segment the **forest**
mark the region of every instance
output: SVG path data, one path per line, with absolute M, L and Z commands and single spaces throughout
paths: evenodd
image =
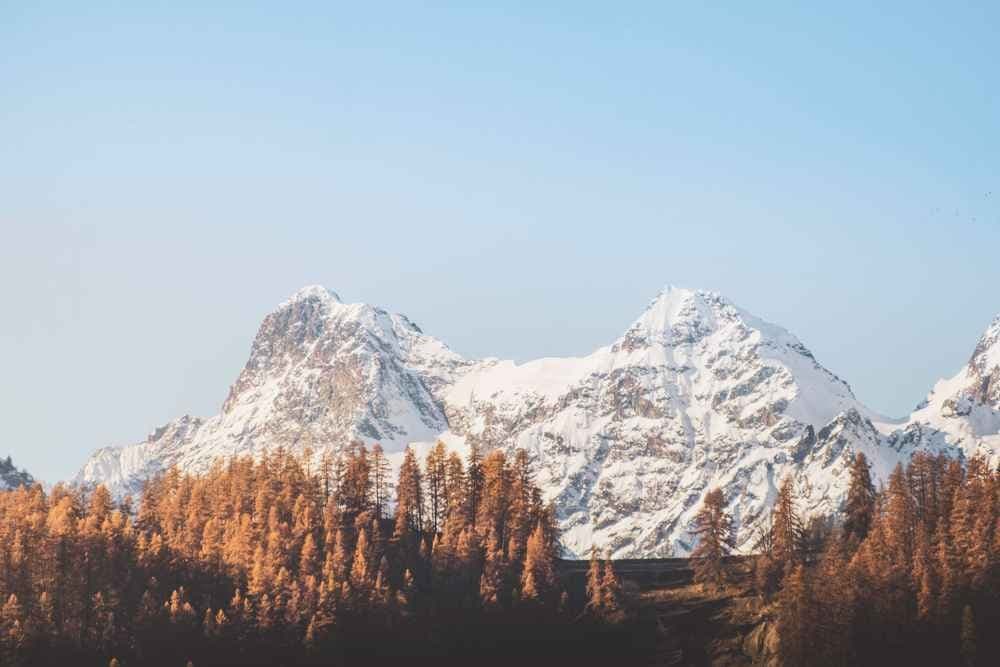
M 756 589 L 776 623 L 780 665 L 1000 665 L 1000 541 L 1000 475 L 978 457 L 964 462 L 918 452 L 906 467 L 897 466 L 882 489 L 874 488 L 864 454 L 856 454 L 851 467 L 851 483 L 842 516 L 803 523 L 797 509 L 791 479 L 781 485 L 767 529 L 761 531 L 754 571 Z M 727 550 L 724 526 L 704 542 L 708 554 L 697 567 L 708 581 L 724 575 L 711 567 L 712 555 Z
M 533 660 L 553 654 L 591 658 L 605 649 L 628 655 L 628 637 L 623 631 L 619 584 L 610 566 L 594 590 L 601 604 L 569 598 L 556 576 L 558 537 L 551 508 L 544 505 L 522 450 L 509 460 L 498 450 L 483 456 L 474 447 L 465 461 L 439 443 L 421 464 L 408 449 L 394 484 L 389 481 L 389 464 L 380 446 L 353 445 L 342 457 L 293 456 L 279 449 L 258 461 L 238 457 L 196 477 L 171 470 L 147 484 L 135 507 L 131 498 L 117 505 L 102 486 L 86 491 L 59 485 L 46 494 L 39 484 L 0 494 L 0 663 L 7 664 L 175 665 L 390 664 L 403 657 L 435 659 L 436 664 L 456 664 L 472 655 L 481 664 L 507 663 L 512 656 Z
M 382 449 L 355 444 L 338 458 L 273 452 L 257 460 L 234 458 L 196 476 L 173 469 L 147 483 L 140 497 L 116 503 L 105 489 L 27 486 L 0 494 L 0 661 L 4 665 L 301 665 L 396 664 L 405 659 L 439 664 L 648 664 L 655 627 L 644 621 L 633 591 L 595 551 L 578 587 L 559 575 L 559 539 L 552 508 L 544 504 L 525 454 L 471 451 L 464 460 L 438 443 L 422 462 L 408 449 L 394 481 Z M 774 653 L 747 657 L 746 665 L 1000 665 L 1000 474 L 977 457 L 964 462 L 920 453 L 876 489 L 863 453 L 852 459 L 848 497 L 840 516 L 803 518 L 792 479 L 785 479 L 749 558 L 734 559 L 733 525 L 722 490 L 708 490 L 690 528 L 698 540 L 690 561 L 696 583 L 707 591 L 724 589 L 742 568 L 756 601 L 754 623 L 769 624 L 777 641 Z

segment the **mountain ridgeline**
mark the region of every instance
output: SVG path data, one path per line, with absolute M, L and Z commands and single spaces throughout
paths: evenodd
M 306 287 L 266 316 L 252 345 L 248 362 L 230 389 L 219 414 L 205 419 L 186 415 L 155 430 L 145 442 L 97 451 L 74 478 L 78 484 L 105 484 L 117 498 L 137 493 L 145 481 L 174 466 L 191 473 L 207 471 L 218 459 L 260 455 L 279 447 L 296 454 L 337 455 L 358 441 L 384 447 L 390 465 L 398 469 L 407 446 L 424 455 L 438 440 L 463 456 L 471 448 L 527 453 L 545 498 L 554 504 L 564 556 L 585 557 L 594 545 L 617 558 L 685 555 L 694 545 L 690 522 L 708 489 L 721 488 L 727 511 L 732 515 L 739 547 L 747 551 L 769 512 L 781 480 L 790 477 L 797 486 L 805 515 L 834 514 L 844 503 L 853 455 L 864 453 L 878 482 L 917 452 L 967 459 L 978 453 L 995 462 L 1000 451 L 1000 317 L 982 337 L 969 364 L 952 379 L 940 382 L 919 409 L 904 420 L 887 420 L 858 402 L 848 384 L 826 369 L 795 336 L 748 313 L 716 293 L 673 288 L 663 290 L 617 340 L 585 357 L 542 359 L 522 364 L 494 359 L 465 359 L 404 317 L 367 304 L 348 304 L 323 287 Z

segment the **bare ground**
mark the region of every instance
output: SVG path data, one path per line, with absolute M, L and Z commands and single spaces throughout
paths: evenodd
M 687 559 L 637 560 L 616 561 L 613 566 L 634 600 L 638 616 L 635 641 L 648 646 L 648 665 L 675 666 L 750 667 L 754 662 L 744 649 L 745 639 L 761 620 L 760 603 L 751 589 L 751 580 L 748 561 L 735 558 L 728 563 L 732 581 L 721 589 L 709 588 L 693 583 L 693 574 Z M 562 569 L 565 575 L 581 584 L 586 571 L 586 562 L 564 563 Z

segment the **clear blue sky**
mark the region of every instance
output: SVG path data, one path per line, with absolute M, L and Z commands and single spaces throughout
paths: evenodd
M 938 377 L 955 373 L 1000 305 L 1000 103 L 1000 13 L 996 4 L 836 3 L 821 11 L 793 3 L 733 3 L 736 8 L 572 2 L 532 9 L 414 8 L 414 3 L 273 3 L 271 8 L 174 2 L 152 8 L 90 2 L 0 4 L 0 391 L 2 451 L 45 480 L 69 477 L 95 447 L 139 440 L 154 427 L 182 413 L 215 414 L 243 363 L 260 318 L 304 283 L 324 283 L 348 300 L 372 302 L 405 313 L 463 354 L 517 358 L 586 353 L 618 336 L 664 283 L 716 289 L 760 316 L 790 328 L 869 405 L 888 414 L 906 414 Z

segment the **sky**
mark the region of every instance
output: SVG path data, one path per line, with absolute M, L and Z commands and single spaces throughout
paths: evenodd
M 463 355 L 517 359 L 585 354 L 619 336 L 665 283 L 719 291 L 749 311 L 791 330 L 870 407 L 895 417 L 908 413 L 940 377 L 955 374 L 1000 306 L 1000 39 L 1000 4 L 852 3 L 716 3 L 545 3 L 545 7 L 404 3 L 114 3 L 94 2 L 2 2 L 0 6 L 0 452 L 47 482 L 71 477 L 95 448 L 139 441 L 157 426 L 182 414 L 215 415 L 243 364 L 260 319 L 297 288 L 313 283 L 408 316 Z

